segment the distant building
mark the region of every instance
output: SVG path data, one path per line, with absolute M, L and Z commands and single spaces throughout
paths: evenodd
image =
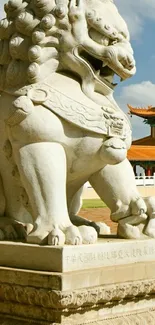
M 135 115 L 144 119 L 144 123 L 149 124 L 150 126 L 151 131 L 149 136 L 133 141 L 130 149 L 128 152 L 128 158 L 132 165 L 136 176 L 136 166 L 141 166 L 145 171 L 145 175 L 148 176 L 152 176 L 155 172 L 155 107 L 149 106 L 147 107 L 149 108 L 133 108 L 132 106 L 128 105 L 130 112 L 131 116 Z

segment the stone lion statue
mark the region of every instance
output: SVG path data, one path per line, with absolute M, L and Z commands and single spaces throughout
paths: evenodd
M 57 245 L 69 244 L 76 245 L 84 243 L 88 244 L 96 241 L 100 228 L 98 224 L 86 220 L 77 215 L 81 206 L 81 196 L 83 185 L 88 181 L 111 210 L 111 219 L 118 223 L 118 235 L 125 238 L 155 237 L 155 198 L 142 199 L 137 191 L 132 167 L 126 158 L 127 151 L 131 144 L 131 127 L 127 117 L 118 106 L 113 97 L 113 90 L 115 86 L 113 81 L 115 74 L 124 80 L 135 74 L 136 69 L 127 26 L 119 14 L 112 0 L 9 0 L 5 6 L 6 18 L 0 21 L 0 173 L 1 177 L 0 196 L 0 240 L 15 240 L 25 238 L 30 243 Z

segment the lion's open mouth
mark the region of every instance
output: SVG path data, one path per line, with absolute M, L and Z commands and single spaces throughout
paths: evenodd
M 104 66 L 104 62 L 94 57 L 87 52 L 83 49 L 82 49 L 79 54 L 79 56 L 83 59 L 90 65 L 98 79 L 99 79 L 103 82 L 104 82 L 111 88 L 113 88 L 118 84 L 113 82 L 115 73 L 112 69 L 107 66 Z

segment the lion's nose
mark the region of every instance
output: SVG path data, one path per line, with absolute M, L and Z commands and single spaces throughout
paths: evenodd
M 135 66 L 135 61 L 133 57 L 134 56 L 130 56 L 128 55 L 126 56 L 120 60 L 121 63 L 124 67 L 125 68 L 129 70 L 132 70 Z
M 127 61 L 128 69 L 131 70 L 135 67 L 136 64 L 134 58 L 132 57 L 128 57 Z
M 130 71 L 131 70 L 133 69 L 135 65 L 132 63 L 128 66 Z

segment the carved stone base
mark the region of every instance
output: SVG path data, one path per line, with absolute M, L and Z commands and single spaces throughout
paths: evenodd
M 25 269 L 40 270 L 44 271 L 59 272 L 63 273 L 81 270 L 111 266 L 125 265 L 140 262 L 155 261 L 155 239 L 133 240 L 122 240 L 109 235 L 99 239 L 97 243 L 92 245 L 74 246 L 64 245 L 66 246 L 43 246 L 26 244 L 14 242 L 0 242 L 0 265 L 10 267 L 15 267 Z
M 82 321 L 82 323 L 75 323 L 74 321 L 68 320 L 67 320 L 63 323 L 44 322 L 44 321 L 39 322 L 28 320 L 30 321 L 25 321 L 25 320 L 21 318 L 15 319 L 5 316 L 6 317 L 0 316 L 0 324 L 3 325 L 54 325 L 58 325 L 62 324 L 67 325 L 72 325 L 76 324 L 85 325 L 154 325 L 155 323 L 155 310 L 151 310 L 149 311 L 142 311 L 137 314 L 136 312 L 134 313 L 130 313 L 125 315 L 108 317 L 108 318 L 100 320 L 99 319 L 89 322 L 85 320 Z M 83 314 L 79 315 L 79 320 L 81 316 L 82 320 L 83 316 Z
M 5 266 L 0 267 L 0 325 L 105 325 L 155 325 L 155 264 L 154 241 L 150 240 L 142 241 L 141 247 L 135 248 L 133 259 L 130 255 L 130 262 L 122 263 L 114 262 L 118 255 L 123 256 L 127 252 L 126 241 L 116 241 L 112 248 L 115 249 L 115 257 L 113 254 L 113 265 L 109 265 L 105 260 L 105 266 L 95 267 L 95 261 L 89 269 L 84 269 L 72 271 L 58 272 L 13 268 Z M 46 247 L 37 247 L 37 256 L 31 255 L 28 259 L 40 259 L 39 252 L 46 251 Z M 86 253 L 87 246 L 80 247 L 81 254 Z M 60 248 L 57 248 L 57 257 L 55 253 L 55 259 L 60 259 Z M 100 253 L 104 254 L 104 245 L 102 244 Z M 18 255 L 13 255 L 12 260 L 18 259 Z M 7 249 L 5 251 L 5 258 L 7 258 Z M 92 252 L 96 249 L 92 245 Z M 72 247 L 73 254 L 76 249 Z M 25 256 L 23 248 L 23 261 Z M 2 259 L 0 254 L 0 261 L 1 265 Z M 139 260 L 138 263 L 138 256 L 141 256 Z M 120 242 L 122 246 L 120 251 Z M 131 240 L 131 248 L 133 242 Z

